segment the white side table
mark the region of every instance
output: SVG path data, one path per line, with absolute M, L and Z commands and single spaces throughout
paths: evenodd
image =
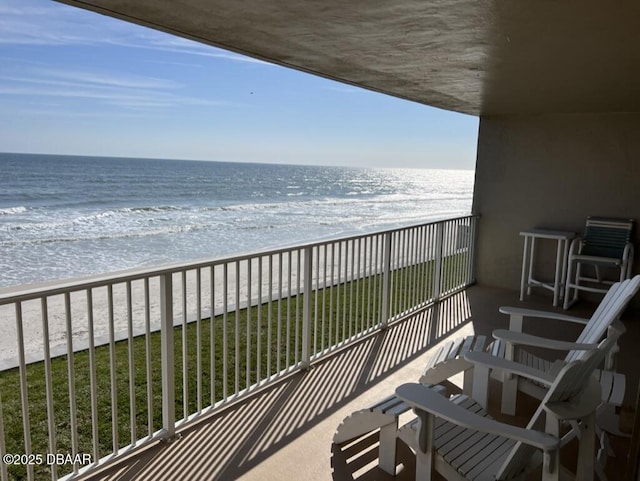
M 542 287 L 553 291 L 553 306 L 557 306 L 559 300 L 563 293 L 563 288 L 566 281 L 566 274 L 569 243 L 575 236 L 575 232 L 560 231 L 541 229 L 530 229 L 532 230 L 521 231 L 520 235 L 524 237 L 524 246 L 522 270 L 520 297 L 521 302 L 524 298 L 525 286 L 527 295 L 531 295 L 531 287 Z M 553 283 L 544 282 L 534 279 L 533 274 L 533 269 L 535 257 L 535 249 L 536 239 L 544 239 L 557 241 L 557 250 L 555 272 Z

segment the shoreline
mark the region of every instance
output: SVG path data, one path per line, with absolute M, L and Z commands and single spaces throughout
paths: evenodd
M 91 302 L 93 319 L 94 346 L 109 344 L 111 334 L 111 319 L 113 319 L 113 337 L 116 342 L 126 339 L 133 333 L 133 337 L 146 334 L 147 328 L 147 315 L 149 319 L 149 332 L 160 331 L 160 279 L 156 276 L 149 279 L 147 304 L 147 291 L 144 280 L 130 281 L 130 301 L 127 292 L 127 283 L 114 284 L 112 290 L 114 312 L 110 312 L 108 287 L 92 288 Z M 54 295 L 47 298 L 47 309 L 50 358 L 67 355 L 69 327 L 67 323 L 67 311 L 71 314 L 72 351 L 77 352 L 89 348 L 89 300 L 85 290 L 69 294 L 68 307 L 65 294 Z M 201 275 L 200 285 L 201 299 L 200 313 L 197 312 L 197 282 L 195 271 L 189 271 L 183 286 L 181 273 L 173 273 L 173 327 L 183 325 L 184 305 L 183 295 L 186 291 L 186 323 L 211 317 L 211 275 Z M 27 364 L 44 360 L 42 309 L 40 300 L 22 301 L 22 327 L 24 339 L 24 353 Z M 0 338 L 0 372 L 19 366 L 18 330 L 15 313 L 11 313 L 14 304 L 0 306 L 0 319 L 14 320 L 4 328 L 5 335 Z M 228 312 L 236 309 L 236 296 L 239 300 L 238 308 L 260 304 L 260 299 L 252 294 L 252 300 L 248 300 L 248 278 L 241 276 L 237 284 L 235 269 L 227 275 L 227 286 L 239 286 L 239 292 L 232 291 L 228 288 L 226 308 Z M 216 265 L 214 294 L 223 292 L 223 265 Z M 225 308 L 223 298 L 214 296 L 213 309 L 214 315 L 222 314 Z M 252 287 L 259 288 L 252 279 Z M 46 285 L 58 285 L 53 282 Z M 252 259 L 256 264 L 258 259 Z M 263 293 L 265 282 L 263 278 Z

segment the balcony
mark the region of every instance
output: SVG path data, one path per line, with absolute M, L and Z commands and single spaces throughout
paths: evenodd
M 386 479 L 375 466 L 375 438 L 349 452 L 331 452 L 331 437 L 344 417 L 388 394 L 400 383 L 417 379 L 434 348 L 449 337 L 475 333 L 488 334 L 508 321 L 496 312 L 499 305 L 517 303 L 517 293 L 473 285 L 473 258 L 478 218 L 466 217 L 419 226 L 238 257 L 127 274 L 2 294 L 2 325 L 15 325 L 17 366 L 1 374 L 0 447 L 3 453 L 89 455 L 75 463 L 2 467 L 2 479 L 284 479 Z M 628 391 L 635 391 L 639 378 L 627 345 L 637 334 L 636 322 L 626 322 L 629 331 L 622 340 L 618 366 L 627 374 Z M 549 297 L 530 297 L 526 306 L 550 309 Z M 543 326 L 538 333 L 570 339 L 573 333 Z M 411 457 L 405 452 L 400 454 L 407 467 L 396 479 L 411 479 Z M 34 338 L 47 339 L 40 353 L 28 351 Z M 585 303 L 573 309 L 577 315 L 588 315 L 593 307 Z M 55 346 L 53 333 L 62 329 L 63 346 Z M 624 441 L 620 453 L 618 460 L 625 460 Z M 625 469 L 620 461 L 608 469 Z M 56 357 L 58 348 L 66 351 L 64 357 Z

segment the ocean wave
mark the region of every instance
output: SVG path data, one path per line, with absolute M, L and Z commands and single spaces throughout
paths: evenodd
M 1 208 L 0 209 L 0 215 L 12 215 L 24 213 L 28 211 L 28 208 L 23 206 L 15 206 L 17 207 Z
M 136 231 L 134 232 L 130 231 L 110 233 L 100 233 L 69 236 L 58 236 L 13 240 L 4 240 L 0 241 L 0 246 L 38 245 L 43 244 L 76 242 L 89 241 L 103 241 L 134 238 L 141 238 L 162 235 L 168 235 L 192 232 L 210 229 L 217 226 L 211 223 L 202 223 L 177 226 L 168 226 L 164 228 Z
M 325 207 L 333 207 L 349 205 L 378 203 L 384 204 L 389 202 L 383 198 L 377 199 L 373 197 L 366 199 L 338 198 L 326 197 L 326 198 L 303 200 L 276 202 L 252 203 L 232 204 L 205 208 L 205 210 L 238 211 L 238 212 L 251 211 L 263 211 L 265 210 L 278 211 L 285 209 L 306 209 L 320 206 Z M 291 197 L 295 197 L 299 194 L 287 194 Z
M 45 217 L 46 221 L 39 221 L 35 218 L 34 221 L 16 224 L 7 224 L 0 226 L 0 232 L 20 232 L 53 230 L 75 226 L 84 226 L 96 223 L 100 223 L 107 219 L 140 214 L 165 212 L 182 210 L 182 208 L 175 206 L 158 206 L 156 207 L 128 207 L 110 210 L 83 215 L 77 215 L 69 218 L 65 218 L 58 220 L 51 220 L 50 216 Z M 27 208 L 22 208 L 25 210 L 14 212 L 17 213 L 27 212 Z M 0 210 L 0 215 L 2 215 L 2 210 Z
M 168 206 L 164 206 L 142 207 L 124 208 L 119 210 L 123 212 L 156 212 L 177 211 L 184 210 L 184 208 L 177 206 L 170 205 Z

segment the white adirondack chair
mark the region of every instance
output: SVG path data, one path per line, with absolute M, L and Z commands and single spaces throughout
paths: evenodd
M 526 379 L 515 375 L 513 368 L 508 379 L 506 410 L 511 412 L 515 411 L 515 395 L 518 387 L 532 386 L 527 392 L 532 392 L 540 398 L 545 396 L 556 375 L 569 360 L 569 355 L 560 363 L 538 360 L 533 368 L 504 358 L 506 342 L 496 341 L 487 352 L 486 339 L 482 336 L 474 336 L 444 345 L 427 366 L 420 380 L 420 384 L 429 385 L 437 384 L 460 372 L 465 371 L 464 393 L 472 396 L 482 409 L 487 407 L 489 373 L 502 380 L 503 374 L 489 367 L 501 360 L 519 366 L 520 372 L 526 373 L 538 382 L 532 383 L 530 377 Z M 400 418 L 409 408 L 398 396 L 393 395 L 351 414 L 339 425 L 334 437 L 334 444 L 340 445 L 374 430 L 380 429 L 380 450 L 379 465 L 386 473 L 395 474 L 396 464 L 395 456 L 396 436 Z M 593 351 L 598 341 L 608 333 L 608 337 L 615 340 L 624 330 L 624 326 L 616 320 L 640 286 L 640 275 L 630 280 L 615 284 L 605 296 L 590 320 L 554 313 L 539 313 L 543 318 L 582 323 L 585 328 L 575 344 L 571 345 L 548 340 L 542 340 L 546 345 L 551 344 L 576 351 L 571 356 L 580 358 Z M 624 375 L 609 371 L 600 371 L 602 397 L 599 402 L 606 403 L 613 399 L 622 399 L 624 392 Z M 510 328 L 521 331 L 524 316 L 536 311 L 513 309 Z M 611 359 L 615 344 L 607 356 Z M 530 362 L 535 358 L 528 355 Z
M 492 353 L 554 375 L 564 365 L 572 361 L 581 359 L 588 351 L 596 348 L 598 342 L 612 329 L 618 332 L 618 336 L 624 332 L 626 328 L 617 320 L 640 287 L 640 275 L 633 278 L 614 284 L 607 293 L 590 319 L 587 320 L 561 314 L 513 307 L 501 307 L 500 312 L 510 315 L 509 330 L 497 330 L 492 333 L 497 342 Z M 555 340 L 522 333 L 524 317 L 584 324 L 584 329 L 574 343 Z M 502 412 L 509 414 L 515 414 L 516 393 L 518 389 L 541 400 L 546 393 L 546 387 L 521 377 L 508 375 L 503 377 Z M 550 360 L 534 355 L 522 348 L 524 345 L 568 352 L 562 360 Z M 613 357 L 617 348 L 612 349 L 604 364 L 604 370 L 597 373 L 602 380 L 603 385 L 612 381 Z M 479 386 L 486 385 L 487 370 L 474 363 L 474 383 L 479 382 Z M 624 376 L 618 376 L 616 389 L 624 391 Z M 468 360 L 478 360 L 473 353 L 464 357 Z M 612 393 L 603 391 L 605 402 Z M 475 390 L 477 395 L 484 399 L 485 395 Z
M 617 320 L 640 287 L 640 274 L 631 279 L 616 283 L 611 287 L 590 319 L 585 319 L 560 313 L 533 310 L 516 307 L 501 307 L 499 311 L 510 316 L 509 330 L 495 330 L 493 335 L 496 340 L 488 349 L 489 353 L 494 356 L 516 361 L 526 365 L 552 373 L 557 372 L 562 365 L 582 357 L 588 350 L 592 350 L 611 328 L 624 332 L 624 326 Z M 472 361 L 475 355 L 486 350 L 483 336 L 477 336 L 462 343 L 452 343 L 440 350 L 427 366 L 420 380 L 421 384 L 436 384 L 461 371 L 465 371 L 464 393 L 469 394 L 473 391 L 477 401 L 486 407 L 487 392 L 482 393 L 480 389 L 484 386 L 488 386 L 486 369 L 475 365 Z M 524 317 L 581 324 L 585 326 L 574 344 L 530 335 L 522 332 Z M 547 390 L 534 383 L 514 376 L 510 376 L 504 380 L 502 406 L 502 412 L 514 415 L 516 394 L 519 389 L 541 400 Z M 615 379 L 615 389 L 624 391 L 624 377 L 607 371 L 603 371 L 599 373 L 606 388 L 603 392 L 603 401 L 608 401 L 612 394 L 611 387 Z M 520 347 L 526 345 L 559 350 L 568 351 L 563 360 L 548 360 L 533 355 Z M 604 366 L 605 370 L 612 370 L 614 348 Z M 493 373 L 497 376 L 501 376 L 498 372 Z
M 416 481 L 430 481 L 434 470 L 450 481 L 521 480 L 542 463 L 541 480 L 555 481 L 561 478 L 560 451 L 561 444 L 560 431 L 561 423 L 570 422 L 580 431 L 576 480 L 589 481 L 594 477 L 595 426 L 595 411 L 600 402 L 600 385 L 592 374 L 616 342 L 616 335 L 603 340 L 597 349 L 590 351 L 580 359 L 564 365 L 551 381 L 550 374 L 529 368 L 523 369 L 521 364 L 496 358 L 502 370 L 513 369 L 518 375 L 531 377 L 540 382 L 552 382 L 544 398 L 525 429 L 491 419 L 479 404 L 465 395 L 458 395 L 448 399 L 429 387 L 416 383 L 403 384 L 396 389 L 396 396 L 412 407 L 419 418 L 402 427 L 397 435 L 416 452 Z

